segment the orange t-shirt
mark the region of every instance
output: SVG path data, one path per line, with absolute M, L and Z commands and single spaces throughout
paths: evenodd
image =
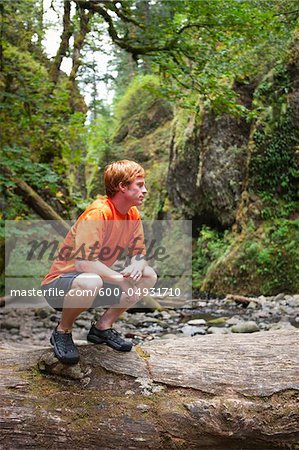
M 42 285 L 49 283 L 64 273 L 76 271 L 75 266 L 75 260 L 80 259 L 94 261 L 100 261 L 110 268 L 125 250 L 130 257 L 139 254 L 146 255 L 143 230 L 138 209 L 135 207 L 130 208 L 127 214 L 121 214 L 115 207 L 110 198 L 101 197 L 92 203 L 83 213 L 72 227 L 65 238 L 59 249 L 59 252 L 52 265 L 49 272 L 42 281 Z

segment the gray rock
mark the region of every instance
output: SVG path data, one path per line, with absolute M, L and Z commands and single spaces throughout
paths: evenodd
M 208 323 L 203 319 L 193 319 L 191 320 L 190 320 L 186 323 L 189 325 L 196 326 L 200 326 L 205 325 Z
M 186 336 L 204 335 L 205 333 L 205 328 L 201 327 L 197 327 L 192 325 L 189 325 L 187 324 L 183 326 L 180 331 Z
M 11 328 L 10 330 L 10 334 L 15 336 L 19 335 L 19 329 L 15 328 Z
M 257 302 L 253 302 L 251 301 L 248 306 L 247 309 L 256 309 L 258 308 L 258 304 Z
M 138 326 L 140 323 L 139 319 L 134 317 L 130 317 L 127 322 L 127 324 L 132 324 L 130 325 Z
M 170 199 L 174 206 L 180 210 L 188 210 L 190 215 L 195 215 L 206 224 L 207 218 L 212 218 L 218 223 L 226 227 L 234 223 L 236 210 L 238 206 L 242 192 L 241 180 L 243 176 L 250 125 L 245 120 L 227 115 L 212 117 L 209 113 L 202 115 L 202 112 L 195 115 L 191 114 L 186 123 L 182 134 L 182 124 L 180 120 L 175 120 L 172 131 L 171 155 L 168 174 Z M 202 145 L 198 146 L 198 138 L 199 132 Z M 181 163 L 188 160 L 188 164 Z M 200 130 L 198 125 L 200 119 Z
M 271 325 L 270 328 L 271 332 L 273 330 L 292 330 L 296 329 L 286 318 L 282 319 L 277 323 Z
M 81 329 L 77 329 L 79 330 L 74 330 L 72 334 L 73 334 L 73 339 L 77 341 L 83 340 L 85 343 L 86 345 L 86 338 L 87 334 L 85 330 Z
M 148 318 L 141 322 L 143 326 L 148 324 L 152 325 L 156 325 L 163 328 L 168 328 L 168 323 L 164 320 L 159 319 L 155 319 L 151 317 Z
M 147 329 L 143 329 L 144 333 L 149 332 L 160 332 L 164 331 L 164 327 L 163 329 L 160 325 L 154 324 L 150 325 Z
M 140 404 L 135 407 L 143 413 L 148 412 L 150 410 L 150 406 L 146 404 Z
M 170 310 L 169 313 L 172 317 L 173 318 L 178 318 L 180 317 L 180 313 L 176 311 L 172 310 Z
M 23 338 L 30 338 L 32 334 L 30 329 L 23 328 L 25 329 L 21 329 L 19 333 L 19 335 Z
M 207 303 L 206 301 L 199 301 L 197 305 L 200 309 L 201 308 L 206 307 Z
M 80 361 L 77 365 L 68 366 L 59 362 L 52 351 L 46 350 L 40 357 L 37 364 L 38 367 L 41 372 L 62 376 L 68 378 L 77 380 L 81 380 L 91 373 L 91 368 L 85 366 L 81 366 Z
M 280 306 L 279 310 L 280 312 L 281 313 L 285 315 L 292 315 L 293 311 L 293 308 L 289 306 Z
M 166 311 L 162 311 L 162 314 L 161 314 L 164 320 L 169 320 L 172 316 L 168 313 Z
M 219 327 L 213 326 L 211 327 L 209 327 L 207 331 L 208 334 L 227 334 L 229 333 L 229 329 L 223 327 Z
M 259 311 L 256 312 L 252 314 L 252 317 L 257 319 L 261 318 L 265 319 L 263 318 L 268 318 L 272 313 L 268 308 L 267 310 Z
M 135 395 L 135 392 L 132 390 L 127 390 L 125 393 L 125 395 L 129 395 L 127 396 L 131 395 Z
M 260 331 L 258 325 L 253 321 L 245 321 L 247 322 L 242 322 L 236 325 L 232 326 L 231 331 L 235 333 L 250 333 Z
M 274 297 L 274 301 L 276 301 L 276 302 L 284 299 L 285 295 L 284 293 L 281 293 L 279 294 Z
M 47 334 L 45 333 L 40 333 L 37 335 L 37 339 L 39 339 L 41 341 L 45 340 L 47 336 Z
M 299 307 L 299 295 L 297 299 L 296 296 L 292 296 L 294 297 L 289 296 L 291 297 L 287 299 L 287 304 L 291 307 L 295 308 Z
M 40 308 L 35 311 L 35 316 L 41 318 L 41 319 L 45 319 L 46 318 L 52 314 L 52 310 L 49 308 L 45 309 L 47 308 Z
M 234 316 L 232 317 L 226 321 L 226 324 L 229 325 L 234 325 L 238 324 L 241 320 L 239 316 Z
M 4 321 L 0 324 L 0 328 L 2 329 L 9 330 L 18 329 L 20 328 L 20 324 L 18 322 L 12 321 L 6 320 L 8 321 Z
M 19 336 L 18 335 L 14 335 L 14 334 L 10 336 L 10 340 L 15 342 L 19 340 Z
M 259 325 L 259 327 L 260 329 L 265 331 L 269 330 L 270 326 L 270 325 L 264 322 L 260 322 Z
M 89 320 L 83 319 L 79 319 L 76 321 L 76 325 L 81 328 L 89 329 L 91 326 L 91 324 Z

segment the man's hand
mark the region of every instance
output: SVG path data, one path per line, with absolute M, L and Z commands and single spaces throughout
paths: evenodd
M 123 277 L 132 281 L 135 283 L 139 281 L 141 278 L 143 274 L 144 266 L 144 262 L 142 261 L 134 261 L 128 266 L 120 272 L 123 276 Z

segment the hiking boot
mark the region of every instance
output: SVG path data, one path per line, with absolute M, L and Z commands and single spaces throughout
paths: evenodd
M 56 327 L 51 336 L 50 341 L 54 348 L 54 353 L 58 360 L 64 364 L 73 365 L 78 363 L 79 359 L 79 354 L 78 350 L 73 341 L 71 332 L 64 332 L 58 331 Z
M 129 341 L 122 338 L 119 332 L 112 328 L 104 330 L 100 330 L 93 324 L 87 336 L 87 340 L 95 344 L 106 344 L 112 348 L 119 351 L 126 352 L 131 351 L 133 344 Z

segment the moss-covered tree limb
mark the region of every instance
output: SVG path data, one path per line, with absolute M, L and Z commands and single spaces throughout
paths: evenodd
M 64 235 L 69 231 L 70 227 L 64 220 L 49 204 L 45 202 L 39 194 L 30 186 L 24 181 L 14 174 L 12 170 L 7 167 L 2 167 L 2 169 L 7 176 L 15 183 L 18 193 L 22 196 L 25 202 L 43 219 L 53 221 L 53 225 L 56 230 L 63 235 Z
M 55 448 L 63 443 L 63 448 L 95 448 L 140 449 L 176 449 L 180 448 L 214 450 L 218 448 L 240 449 L 247 450 L 254 448 L 274 450 L 280 448 L 295 449 L 299 438 L 298 420 L 299 414 L 297 401 L 299 387 L 298 372 L 298 356 L 299 332 L 258 332 L 252 335 L 210 335 L 156 341 L 135 347 L 131 353 L 122 354 L 107 347 L 86 345 L 80 347 L 81 364 L 69 368 L 58 363 L 51 350 L 31 347 L 11 348 L 9 344 L 0 346 L 0 397 L 2 406 L 0 410 L 1 434 L 1 444 L 7 448 Z M 37 361 L 41 370 L 55 377 L 43 377 L 36 369 Z

